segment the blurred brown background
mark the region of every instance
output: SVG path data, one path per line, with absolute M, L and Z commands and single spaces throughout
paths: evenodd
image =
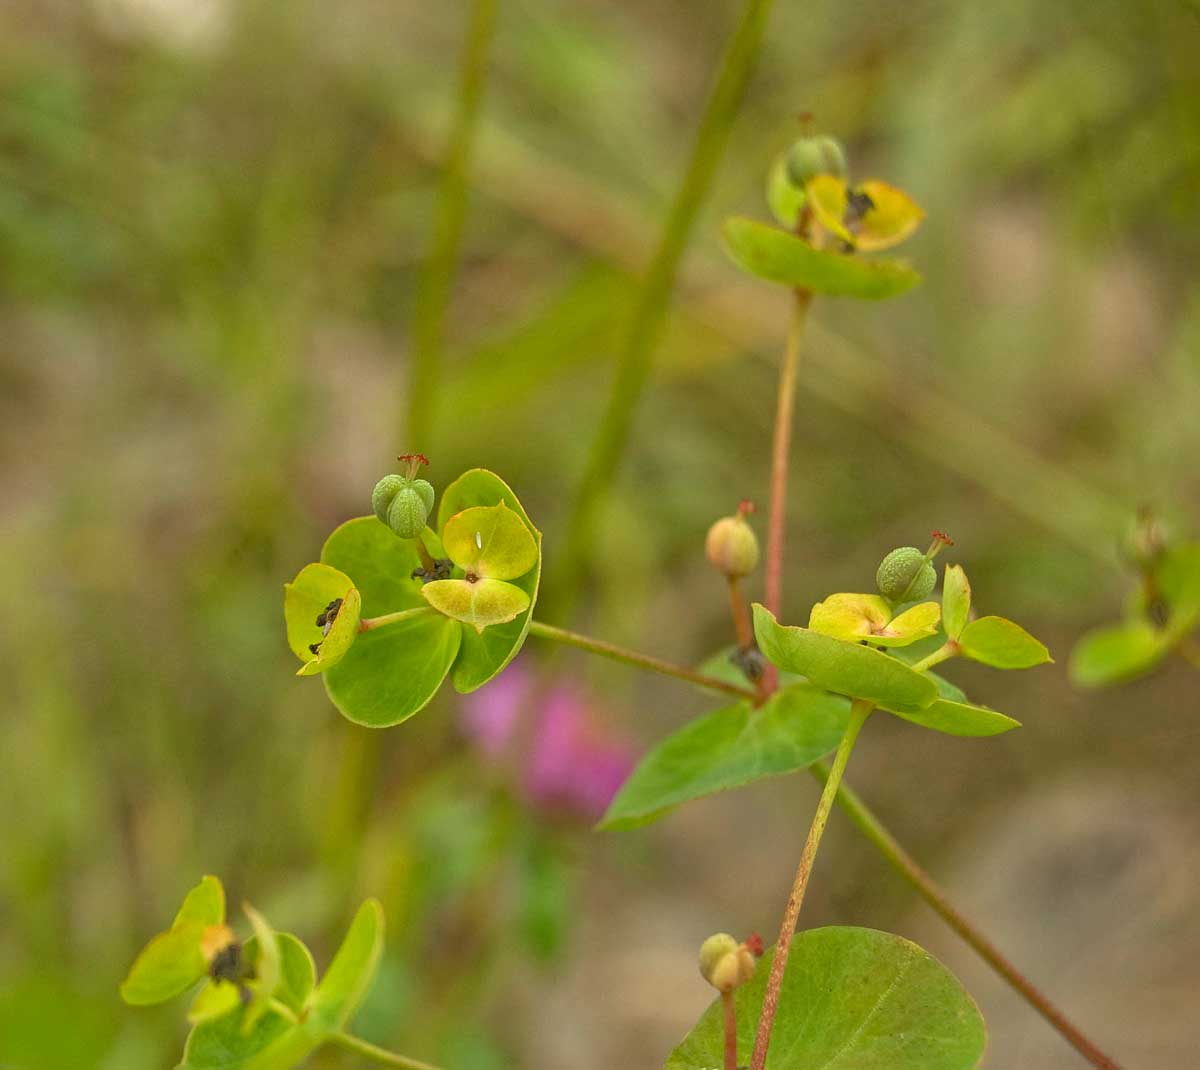
M 0 564 L 10 699 L 0 726 L 0 1065 L 135 1070 L 172 1064 L 183 1040 L 182 1007 L 133 1012 L 115 994 L 130 957 L 204 871 L 327 953 L 360 896 L 380 894 L 389 913 L 389 956 L 361 1023 L 368 1036 L 454 1068 L 657 1066 L 708 1000 L 693 954 L 714 929 L 774 931 L 816 789 L 800 777 L 693 804 L 639 833 L 602 833 L 525 805 L 505 769 L 486 768 L 458 739 L 450 694 L 402 728 L 372 735 L 341 720 L 315 682 L 296 680 L 282 633 L 279 590 L 407 447 L 426 450 L 436 484 L 477 463 L 504 474 L 545 534 L 550 565 L 597 421 L 621 331 L 738 4 L 535 0 L 501 3 L 431 443 L 409 443 L 404 426 L 412 302 L 428 235 L 466 5 L 155 0 L 8 0 L 0 10 Z M 745 496 L 765 501 L 767 446 L 787 298 L 741 277 L 721 256 L 716 225 L 732 210 L 764 216 L 763 173 L 807 112 L 848 144 L 853 172 L 903 184 L 929 213 L 905 252 L 927 276 L 922 289 L 884 307 L 818 301 L 804 356 L 796 435 L 787 592 L 793 620 L 831 590 L 865 590 L 884 551 L 947 529 L 982 610 L 1012 615 L 1049 643 L 1058 663 L 1023 675 L 955 667 L 947 675 L 1026 726 L 995 741 L 962 741 L 872 721 L 849 778 L 999 944 L 1130 1069 L 1179 1070 L 1200 1052 L 1197 672 L 1181 663 L 1126 689 L 1082 695 L 1066 682 L 1065 657 L 1083 629 L 1116 616 L 1128 587 L 1115 547 L 1138 505 L 1151 504 L 1180 532 L 1199 524 L 1200 305 L 1194 283 L 1200 240 L 1200 8 L 1182 2 L 780 3 L 706 210 L 690 246 L 664 342 L 601 530 L 579 622 L 596 634 L 691 663 L 729 641 L 723 592 L 699 552 L 707 525 Z M 951 966 L 981 1003 L 993 1034 L 987 1067 L 1037 1070 L 1085 1065 L 947 932 L 837 816 L 806 906 L 806 924 L 862 923 L 912 936 Z M 674 683 L 564 656 L 559 661 L 611 729 L 645 747 L 712 703 Z

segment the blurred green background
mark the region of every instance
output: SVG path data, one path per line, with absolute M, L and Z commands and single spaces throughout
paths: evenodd
M 183 1038 L 182 1006 L 139 1012 L 120 1005 L 115 988 L 132 955 L 204 871 L 327 954 L 362 896 L 380 895 L 389 916 L 389 957 L 359 1025 L 366 1036 L 454 1068 L 656 1066 L 708 1000 L 694 950 L 714 929 L 773 932 L 816 789 L 801 777 L 694 804 L 640 833 L 593 833 L 582 820 L 526 804 L 508 768 L 483 764 L 461 740 L 450 694 L 402 728 L 375 734 L 342 721 L 314 681 L 298 680 L 282 635 L 281 588 L 342 519 L 365 512 L 373 483 L 406 448 L 429 452 L 435 485 L 478 463 L 504 474 L 544 532 L 551 569 L 632 303 L 738 3 L 501 0 L 430 443 L 406 439 L 411 316 L 452 105 L 466 4 L 201 0 L 8 0 L 0 9 L 0 564 L 10 697 L 0 733 L 0 1067 L 138 1070 L 173 1065 Z M 796 621 L 827 591 L 865 589 L 883 552 L 949 530 L 982 610 L 1011 614 L 1049 643 L 1058 664 L 1029 674 L 949 674 L 1027 727 L 993 742 L 931 737 L 897 721 L 871 725 L 849 778 L 1021 966 L 1131 1068 L 1180 1068 L 1200 1050 L 1200 937 L 1194 908 L 1200 841 L 1196 672 L 1181 664 L 1117 692 L 1080 695 L 1066 683 L 1065 656 L 1083 629 L 1114 616 L 1127 589 L 1115 545 L 1138 505 L 1151 504 L 1182 532 L 1200 524 L 1200 301 L 1193 286 L 1200 247 L 1200 9 L 1187 2 L 779 3 L 685 267 L 618 482 L 603 509 L 575 623 L 610 639 L 692 663 L 729 641 L 724 592 L 700 553 L 706 526 L 745 497 L 766 501 L 766 457 L 787 296 L 743 278 L 721 257 L 716 226 L 731 210 L 766 216 L 760 189 L 769 160 L 799 133 L 799 112 L 846 140 L 854 174 L 895 180 L 925 205 L 929 220 L 904 251 L 927 276 L 916 293 L 882 307 L 819 300 L 803 357 L 791 499 L 787 614 Z M 837 816 L 806 909 L 807 923 L 865 923 L 916 938 L 958 972 L 990 1018 L 990 1068 L 1085 1065 L 954 940 Z M 677 684 L 559 654 L 557 663 L 612 733 L 645 747 L 713 703 Z

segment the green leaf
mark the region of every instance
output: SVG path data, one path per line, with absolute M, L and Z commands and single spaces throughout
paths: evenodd
M 530 597 L 525 591 L 513 584 L 502 580 L 482 578 L 472 582 L 465 579 L 436 580 L 423 585 L 422 596 L 440 613 L 475 628 L 476 633 L 482 633 L 485 628 L 512 621 L 529 607 Z
M 323 1034 L 310 1026 L 299 1026 L 271 1009 L 247 1027 L 247 1009 L 239 1006 L 234 1012 L 207 1019 L 196 1024 L 188 1036 L 179 1070 L 290 1070 L 317 1048 L 324 1038 Z
M 956 565 L 947 565 L 944 572 L 942 610 L 943 629 L 950 640 L 958 640 L 968 621 L 971 602 L 971 589 L 963 567 Z
M 865 260 L 859 257 L 816 250 L 799 236 L 747 218 L 735 217 L 727 219 L 723 227 L 725 246 L 732 259 L 745 271 L 766 280 L 833 296 L 849 296 L 868 299 L 881 299 L 905 293 L 920 281 L 920 275 L 905 262 L 894 260 Z
M 896 616 L 889 601 L 878 595 L 841 593 L 832 595 L 812 608 L 808 625 L 809 629 L 834 638 L 852 642 L 865 640 L 873 646 L 892 647 L 905 646 L 936 633 L 941 608 L 934 602 L 919 603 Z
M 1152 626 L 1148 621 L 1137 619 L 1094 630 L 1084 635 L 1072 652 L 1069 669 L 1072 682 L 1081 687 L 1099 687 L 1131 680 L 1152 670 L 1166 657 L 1171 648 L 1170 636 Z
M 439 504 L 439 528 L 443 528 L 450 517 L 474 506 L 494 506 L 502 502 L 519 517 L 533 537 L 537 548 L 537 559 L 534 567 L 513 582 L 529 596 L 530 606 L 511 622 L 486 628 L 482 634 L 465 625 L 458 625 L 462 636 L 461 648 L 451 676 L 454 687 L 461 693 L 473 691 L 497 675 L 517 654 L 524 642 L 536 601 L 541 571 L 541 533 L 533 526 L 512 490 L 492 472 L 482 469 L 473 469 L 464 473 L 445 490 Z
M 224 890 L 220 880 L 216 876 L 205 875 L 199 884 L 188 892 L 173 922 L 172 928 L 188 922 L 200 922 L 207 926 L 224 924 L 226 907 Z
M 339 570 L 319 562 L 306 565 L 291 584 L 285 585 L 285 618 L 289 645 L 303 663 L 296 675 L 315 675 L 338 663 L 359 634 L 361 599 L 350 578 Z M 315 622 L 337 598 L 341 600 L 333 624 L 327 632 Z
M 517 579 L 535 566 L 538 560 L 538 546 L 527 524 L 501 501 L 498 505 L 471 507 L 450 517 L 442 530 L 442 540 L 448 556 L 461 568 L 480 577 L 502 580 Z
M 804 189 L 795 185 L 791 180 L 788 172 L 787 161 L 788 153 L 785 151 L 777 156 L 769 171 L 766 188 L 766 200 L 771 213 L 780 225 L 790 230 L 796 227 L 806 196 Z
M 368 899 L 360 908 L 331 964 L 314 992 L 311 1003 L 314 1015 L 329 1030 L 342 1028 L 360 1006 L 375 976 L 383 950 L 384 930 L 383 910 L 378 900 Z
M 987 1033 L 977 1006 L 950 972 L 916 944 L 894 935 L 865 928 L 827 927 L 796 934 L 784 976 L 766 1064 L 769 1070 L 974 1070 L 982 1059 Z M 722 1065 L 724 1036 L 721 1003 L 716 1001 L 666 1061 L 666 1070 L 711 1070 Z M 773 953 L 769 953 L 760 962 L 753 978 L 735 991 L 739 1064 L 748 1064 Z
M 387 727 L 403 722 L 423 708 L 436 694 L 457 656 L 463 636 L 462 625 L 448 617 L 430 614 L 371 629 L 362 634 L 341 662 L 324 675 L 326 690 L 334 704 L 348 720 L 369 727 Z
M 461 624 L 431 613 L 362 632 L 338 664 L 324 674 L 325 687 L 333 703 L 348 720 L 374 728 L 398 724 L 423 708 L 435 696 L 458 653 L 462 634 Z M 420 592 L 421 584 L 410 575 L 421 563 L 413 541 L 399 538 L 372 516 L 347 521 L 333 532 L 322 550 L 322 561 L 349 576 L 362 596 L 362 614 L 369 617 L 427 605 Z
M 986 616 L 972 621 L 966 625 L 957 641 L 963 655 L 990 666 L 1003 669 L 1016 669 L 1033 667 L 1053 660 L 1045 646 L 1018 625 L 1008 619 L 996 616 Z
M 791 772 L 808 766 L 836 748 L 844 732 L 848 717 L 849 701 L 808 684 L 797 684 L 778 691 L 758 710 L 748 702 L 738 702 L 698 718 L 657 745 L 641 761 L 611 803 L 600 827 L 625 829 L 650 822 L 681 803 L 751 783 L 762 778 Z
M 817 686 L 848 696 L 867 699 L 893 710 L 899 709 L 916 711 L 931 704 L 937 696 L 936 685 L 925 676 L 912 670 L 894 658 L 859 644 L 841 641 L 803 628 L 781 626 L 765 607 L 756 603 L 753 608 L 756 635 L 760 648 L 769 661 L 781 668 L 804 676 Z
M 888 710 L 908 721 L 943 733 L 963 737 L 984 737 L 1000 734 L 1021 726 L 1020 722 L 990 709 L 965 702 L 951 701 L 939 698 L 930 705 L 918 711 L 906 710 Z
M 1200 543 L 1192 542 L 1172 547 L 1165 554 L 1155 574 L 1158 588 L 1169 608 L 1170 615 L 1166 629 L 1177 637 L 1187 634 L 1200 622 Z
M 422 565 L 414 540 L 401 539 L 374 517 L 351 518 L 334 530 L 325 542 L 321 555 L 321 562 L 345 574 L 360 592 L 362 615 L 368 618 L 424 604 L 420 596 L 420 581 L 411 577 L 412 572 Z
M 140 953 L 120 987 L 120 994 L 125 1002 L 132 1005 L 150 1005 L 166 1001 L 183 993 L 207 974 L 208 964 L 202 952 L 200 943 L 203 933 L 209 926 L 201 921 L 187 921 L 154 937 Z
M 934 682 L 940 698 L 954 702 L 967 703 L 967 697 L 963 690 L 945 678 L 930 670 L 926 670 L 924 674 Z

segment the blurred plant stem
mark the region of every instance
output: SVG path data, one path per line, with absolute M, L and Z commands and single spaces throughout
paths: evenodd
M 873 703 L 857 698 L 851 705 L 848 724 L 837 750 L 809 830 L 786 906 L 778 940 L 775 948 L 756 1032 L 751 1070 L 764 1070 L 770 1038 L 792 939 L 819 845 L 846 766 L 861 729 L 874 708 Z
M 1007 959 L 989 939 L 953 906 L 943 891 L 924 869 L 913 859 L 847 783 L 839 786 L 836 798 L 837 803 L 863 835 L 876 847 L 886 860 L 922 897 L 937 914 L 1001 977 L 1083 1056 L 1098 1070 L 1120 1070 L 1119 1065 L 1097 1047 Z M 827 785 L 832 772 L 824 762 L 808 767 L 817 780 Z
M 633 666 L 686 681 L 700 687 L 754 700 L 759 696 L 756 691 L 700 672 L 689 668 L 558 627 L 552 626 L 535 620 L 530 623 L 529 634 L 581 649 L 591 653 Z
M 347 1050 L 384 1065 L 405 1068 L 409 1070 L 440 1070 L 431 1064 L 392 1052 L 349 1034 L 338 1032 L 330 1036 L 330 1042 Z
M 765 605 L 777 618 L 782 617 L 784 560 L 789 461 L 801 340 L 813 295 L 805 291 L 797 291 L 794 296 L 790 322 L 777 390 L 777 405 L 773 436 L 767 546 L 765 568 Z M 774 689 L 778 675 L 776 667 L 770 664 L 764 673 L 765 687 L 768 692 Z
M 609 489 L 630 434 L 637 403 L 649 375 L 678 273 L 679 263 L 724 150 L 758 51 L 773 0 L 746 0 L 738 25 L 727 47 L 708 98 L 686 170 L 672 202 L 646 275 L 638 292 L 617 363 L 607 406 L 595 434 L 568 524 L 559 567 L 549 589 L 554 592 L 559 612 L 569 618 L 578 593 L 579 579 L 587 567 L 599 504 Z
M 435 450 L 432 438 L 437 428 L 439 361 L 443 346 L 446 314 L 457 265 L 467 206 L 467 177 L 486 79 L 488 54 L 495 27 L 497 0 L 473 0 L 460 63 L 455 115 L 443 163 L 442 177 L 437 196 L 430 249 L 419 280 L 415 304 L 407 401 L 408 411 L 406 434 L 410 447 L 430 454 Z

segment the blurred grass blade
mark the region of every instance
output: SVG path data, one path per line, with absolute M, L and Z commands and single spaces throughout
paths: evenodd
M 636 406 L 649 374 L 681 258 L 725 147 L 762 38 L 772 0 L 747 0 L 739 23 L 723 57 L 697 133 L 689 164 L 674 198 L 634 308 L 616 367 L 608 402 L 590 449 L 586 468 L 568 524 L 560 565 L 549 587 L 560 601 L 558 611 L 570 611 L 582 563 L 587 559 L 596 510 L 609 487 L 630 434 Z
M 467 208 L 467 176 L 486 79 L 487 59 L 496 20 L 496 0 L 474 0 L 460 65 L 456 112 L 445 158 L 441 183 L 438 191 L 431 246 L 419 283 L 414 314 L 409 384 L 407 393 L 408 415 L 406 430 L 411 446 L 430 453 L 434 450 L 430 439 L 436 427 L 438 364 L 442 348 L 446 311 L 455 272 Z

